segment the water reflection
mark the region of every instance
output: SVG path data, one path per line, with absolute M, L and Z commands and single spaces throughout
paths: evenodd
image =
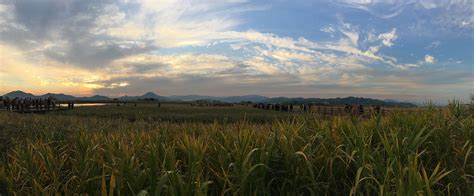
M 76 103 L 75 102 L 74 107 L 79 107 L 94 106 L 104 106 L 109 105 L 111 104 L 103 103 Z M 61 104 L 61 106 L 64 105 L 68 106 L 66 105 L 68 104 Z

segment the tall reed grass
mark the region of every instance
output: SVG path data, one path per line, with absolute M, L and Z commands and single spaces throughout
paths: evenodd
M 454 102 L 445 110 L 429 108 L 409 113 L 398 113 L 388 116 L 374 116 L 369 119 L 362 119 L 355 117 L 338 117 L 323 119 L 318 116 L 296 116 L 287 120 L 280 119 L 270 123 L 255 123 L 250 120 L 226 123 L 216 121 L 212 123 L 153 121 L 142 119 L 133 120 L 97 117 L 79 117 L 72 115 L 28 115 L 0 113 L 1 148 L 3 159 L 0 165 L 0 190 L 19 195 L 30 194 L 61 194 L 84 193 L 91 195 L 263 195 L 336 195 L 470 195 L 474 194 L 474 159 L 473 140 L 474 120 L 472 110 L 465 108 L 458 102 Z

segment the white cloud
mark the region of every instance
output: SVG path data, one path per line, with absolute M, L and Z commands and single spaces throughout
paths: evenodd
M 111 6 L 105 8 L 104 13 L 113 13 L 111 14 L 105 14 L 97 18 L 98 23 L 107 25 L 97 25 L 102 29 L 103 33 L 119 38 L 130 39 L 152 40 L 156 46 L 163 48 L 170 48 L 186 46 L 203 46 L 213 41 L 220 40 L 219 33 L 228 31 L 242 22 L 235 16 L 241 12 L 263 9 L 266 7 L 254 7 L 246 6 L 247 1 L 197 1 L 193 0 L 184 2 L 178 1 L 168 1 L 142 0 L 136 2 L 140 5 L 139 11 L 132 13 L 126 15 L 115 7 Z
M 436 49 L 437 48 L 441 45 L 441 41 L 435 41 L 431 42 L 427 47 L 424 48 L 427 49 Z
M 342 23 L 341 28 L 339 28 L 339 31 L 345 35 L 349 40 L 352 45 L 352 46 L 356 47 L 358 46 L 359 34 L 350 24 L 346 23 Z
M 435 0 L 338 0 L 334 3 L 348 7 L 366 11 L 378 17 L 387 19 L 395 17 L 399 15 L 404 11 L 409 9 L 413 9 L 415 14 L 421 11 L 426 11 L 431 12 L 432 10 L 433 17 L 430 17 L 431 23 L 441 25 L 447 29 L 451 28 L 474 29 L 474 8 L 472 0 L 441 0 L 443 1 Z
M 153 54 L 141 54 L 127 57 L 115 60 L 108 69 L 110 74 L 116 77 L 123 77 L 131 75 L 145 77 L 155 77 L 159 76 L 164 77 L 180 77 L 180 75 L 199 75 L 216 76 L 217 73 L 231 68 L 235 66 L 234 62 L 226 56 L 213 54 L 195 54 L 190 53 L 186 54 L 167 55 Z M 138 72 L 137 70 L 143 70 Z
M 336 30 L 331 26 L 325 26 L 321 28 L 320 31 L 331 34 L 335 32 Z
M 311 41 L 304 38 L 295 39 L 288 37 L 282 37 L 272 34 L 267 34 L 254 31 L 240 32 L 233 31 L 231 32 L 224 32 L 220 34 L 222 39 L 228 40 L 232 42 L 243 43 L 238 45 L 238 47 L 233 46 L 233 49 L 242 49 L 245 45 L 254 44 L 261 44 L 277 48 L 269 52 L 265 51 L 263 54 L 285 63 L 289 66 L 295 63 L 289 61 L 290 55 L 294 56 L 298 53 L 300 59 L 305 59 L 299 64 L 310 63 L 314 64 L 315 60 L 309 59 L 322 59 L 323 55 L 332 54 L 337 52 L 341 52 L 353 59 L 357 59 L 357 61 L 350 61 L 350 64 L 358 66 L 364 64 L 370 64 L 378 61 L 384 64 L 392 66 L 396 68 L 403 69 L 413 68 L 415 64 L 397 64 L 396 58 L 379 54 L 379 50 L 384 47 L 390 47 L 394 45 L 394 41 L 398 38 L 395 28 L 388 32 L 376 35 L 371 32 L 365 40 L 370 40 L 371 46 L 366 50 L 361 50 L 358 43 L 359 41 L 360 32 L 350 24 L 342 22 L 339 30 L 345 36 L 336 41 L 322 42 Z M 345 64 L 341 61 L 332 60 L 334 66 Z M 347 59 L 339 54 L 331 58 L 336 59 Z M 277 50 L 281 54 L 276 54 Z
M 58 38 L 53 40 L 33 40 L 34 46 L 31 53 L 42 56 L 42 64 L 48 68 L 68 66 L 68 52 L 72 47 L 70 42 L 86 43 L 102 52 L 99 56 L 104 56 L 111 60 L 87 68 L 96 70 L 75 69 L 71 72 L 54 71 L 54 76 L 49 76 L 43 69 L 24 62 L 22 58 L 8 65 L 20 68 L 11 75 L 28 81 L 28 84 L 41 84 L 45 85 L 60 84 L 57 89 L 78 88 L 90 90 L 99 88 L 116 89 L 123 87 L 134 87 L 134 83 L 126 78 L 164 78 L 176 81 L 192 78 L 234 78 L 233 84 L 248 84 L 290 80 L 296 85 L 315 85 L 322 84 L 356 86 L 369 82 L 376 65 L 389 66 L 402 70 L 416 67 L 419 65 L 409 63 L 403 64 L 397 63 L 397 58 L 383 55 L 383 48 L 393 47 L 398 37 L 396 29 L 381 33 L 374 30 L 368 33 L 351 24 L 342 22 L 338 25 L 328 25 L 319 30 L 341 37 L 323 41 L 310 40 L 303 37 L 296 38 L 280 36 L 276 34 L 259 32 L 253 30 L 237 31 L 236 26 L 244 22 L 238 18 L 238 13 L 249 10 L 247 6 L 239 7 L 247 1 L 190 1 L 185 3 L 176 1 L 138 1 L 137 12 L 123 9 L 120 4 L 124 1 L 103 7 L 96 18 L 92 18 L 86 14 L 73 17 L 71 25 L 91 20 L 94 28 L 87 28 L 89 34 L 72 40 Z M 241 52 L 244 56 L 233 56 L 219 51 L 214 54 L 200 51 L 181 53 L 179 52 L 165 55 L 160 53 L 161 49 L 174 49 L 179 47 L 194 46 L 211 47 L 216 44 L 228 44 L 236 53 Z M 94 57 L 96 50 L 75 50 L 79 53 L 86 53 L 85 57 Z M 18 71 L 22 68 L 39 72 L 35 75 L 31 73 L 25 74 Z M 52 52 L 61 58 L 52 59 L 46 52 Z M 357 1 L 362 5 L 369 4 L 373 1 Z M 129 53 L 125 52 L 121 49 L 138 49 Z M 6 75 L 1 69 L 0 74 L 2 78 Z M 82 30 L 80 26 L 72 29 Z M 118 55 L 108 51 L 117 51 Z M 0 82 L 4 86 L 3 78 Z
M 137 11 L 124 10 L 121 5 L 131 1 L 121 1 L 101 7 L 99 16 L 94 19 L 95 28 L 90 29 L 95 35 L 105 34 L 115 39 L 110 40 L 86 41 L 101 53 L 100 57 L 106 57 L 112 60 L 115 54 L 117 59 L 125 56 L 122 51 L 112 54 L 106 53 L 117 50 L 144 50 L 151 41 L 157 48 L 173 48 L 187 46 L 204 46 L 214 43 L 229 43 L 235 51 L 243 48 L 247 45 L 258 44 L 276 47 L 271 56 L 282 63 L 294 64 L 297 60 L 299 64 L 314 61 L 313 58 L 318 58 L 323 54 L 329 54 L 337 52 L 341 52 L 349 56 L 357 56 L 358 60 L 367 63 L 375 61 L 385 62 L 391 59 L 379 54 L 380 48 L 392 46 L 397 37 L 395 28 L 390 32 L 379 34 L 374 38 L 382 43 L 376 43 L 365 50 L 359 49 L 360 33 L 357 28 L 348 23 L 341 22 L 339 30 L 345 37 L 333 41 L 321 42 L 308 40 L 302 37 L 296 39 L 288 37 L 283 37 L 269 33 L 262 33 L 250 30 L 246 31 L 238 31 L 232 30 L 241 22 L 237 16 L 240 12 L 263 8 L 249 6 L 246 1 L 190 1 L 185 3 L 173 1 L 137 0 Z M 60 50 L 54 49 L 42 49 L 46 51 L 51 51 L 62 59 L 69 58 L 68 54 L 60 54 L 60 51 L 65 51 L 71 46 L 62 42 L 61 46 L 69 46 Z M 88 59 L 95 56 L 87 51 L 79 53 L 83 55 L 76 59 Z M 99 64 L 110 63 L 100 58 L 98 62 L 91 62 L 84 60 L 79 60 L 84 64 Z M 79 14 L 73 19 L 78 23 L 91 19 Z M 336 29 L 331 24 L 321 30 L 328 32 L 335 33 Z M 247 46 L 248 50 L 253 48 Z M 337 58 L 341 58 L 339 53 Z
M 394 45 L 393 41 L 397 39 L 396 31 L 395 27 L 391 32 L 385 33 L 378 35 L 378 37 L 381 41 L 382 40 L 383 45 L 388 46 L 386 47 L 390 47 Z
M 269 62 L 264 58 L 262 57 L 253 57 L 255 58 L 249 59 L 243 62 L 245 65 L 249 65 L 250 66 L 255 70 L 261 73 L 269 75 L 277 75 L 281 73 L 280 70 L 276 65 Z
M 436 61 L 435 57 L 434 57 L 430 55 L 425 55 L 424 60 L 424 62 L 428 64 L 432 64 L 436 62 Z

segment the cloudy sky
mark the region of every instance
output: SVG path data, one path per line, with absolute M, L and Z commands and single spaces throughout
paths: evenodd
M 99 94 L 113 96 L 142 94 L 150 90 L 162 95 L 196 94 L 221 96 L 255 94 L 270 96 L 311 97 L 328 97 L 357 96 L 417 101 L 433 100 L 443 102 L 451 98 L 468 99 L 470 93 L 474 93 L 474 6 L 471 0 L 263 0 L 259 1 L 241 0 L 186 0 L 180 1 L 160 0 L 0 0 L 0 95 L 16 89 L 39 94 L 50 92 L 83 95 Z

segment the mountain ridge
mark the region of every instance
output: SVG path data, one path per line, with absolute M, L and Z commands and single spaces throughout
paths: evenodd
M 366 105 L 394 106 L 403 107 L 416 107 L 417 105 L 412 103 L 399 101 L 391 99 L 383 100 L 368 98 L 351 96 L 342 98 L 339 97 L 335 98 L 306 98 L 298 97 L 294 98 L 284 97 L 269 97 L 258 95 L 228 96 L 216 96 L 194 95 L 183 95 L 161 96 L 159 94 L 152 92 L 147 92 L 140 96 L 128 96 L 126 95 L 121 97 L 113 98 L 101 95 L 95 95 L 88 97 L 77 97 L 60 93 L 58 94 L 52 93 L 48 93 L 38 96 L 18 90 L 7 93 L 2 96 L 11 98 L 18 97 L 23 98 L 27 97 L 38 98 L 44 98 L 53 97 L 59 100 L 69 101 L 73 100 L 82 101 L 110 101 L 114 100 L 123 101 L 156 100 L 165 101 L 195 101 L 199 100 L 210 101 L 229 102 L 227 103 L 242 102 L 267 103 L 274 104 L 280 103 L 281 104 L 305 104 L 328 105 L 342 105 L 346 104 L 357 105 L 361 104 Z

